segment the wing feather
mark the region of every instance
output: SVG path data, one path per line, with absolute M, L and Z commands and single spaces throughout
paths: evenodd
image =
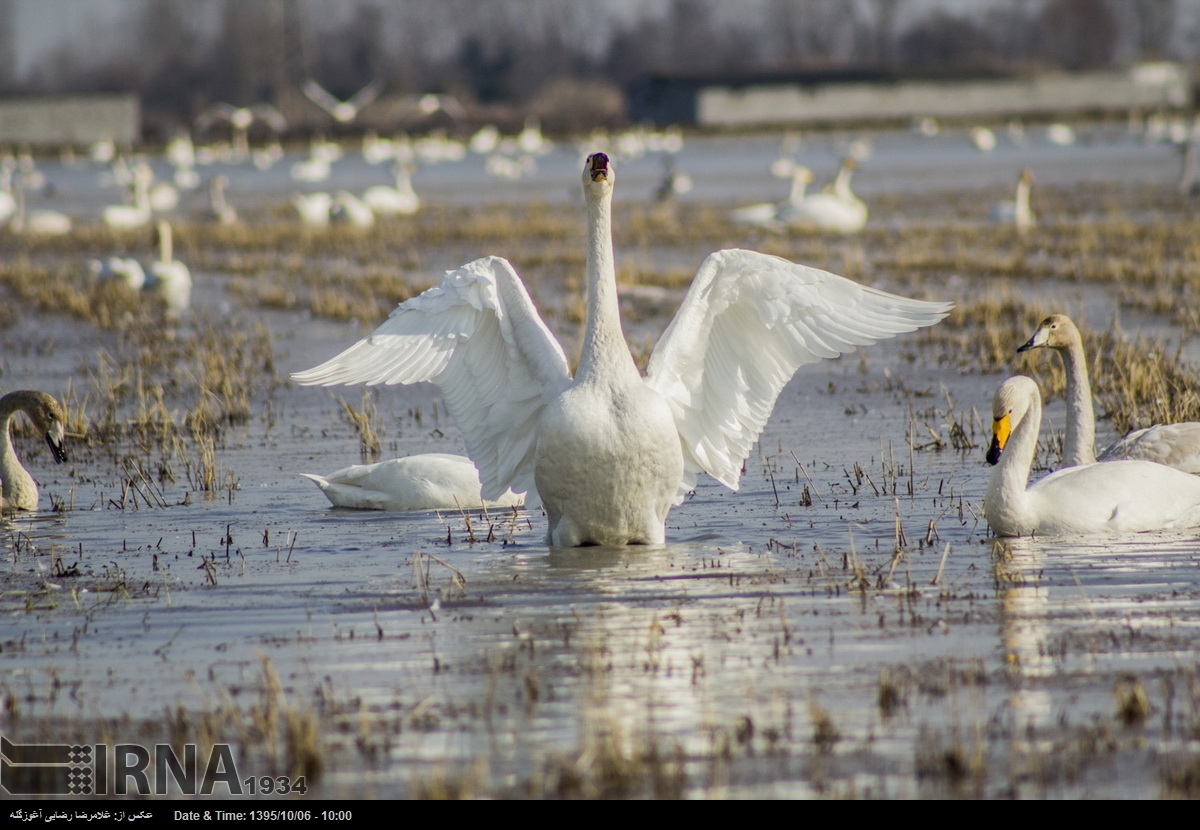
M 948 313 L 952 305 L 913 300 L 892 295 L 819 270 L 760 253 L 734 249 L 714 253 L 703 262 L 680 309 L 653 352 L 647 372 L 647 383 L 669 400 L 686 457 L 681 492 L 694 488 L 698 472 L 706 472 L 736 490 L 742 466 L 770 415 L 780 391 L 800 366 L 844 354 L 891 336 L 935 323 Z
M 463 434 L 468 454 L 480 471 L 484 498 L 496 499 L 507 489 L 531 493 L 530 503 L 537 503 L 532 470 L 538 421 L 545 404 L 564 389 L 571 378 L 564 353 L 539 316 L 516 272 L 506 260 L 489 256 L 448 272 L 436 286 L 398 306 L 375 332 L 319 366 L 291 376 L 304 385 L 365 384 L 405 384 L 428 381 L 438 385 L 450 412 Z

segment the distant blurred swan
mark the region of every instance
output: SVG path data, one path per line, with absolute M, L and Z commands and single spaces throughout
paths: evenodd
M 1117 461 L 1064 468 L 1032 484 L 1028 483 L 1036 448 L 1042 414 L 1041 393 L 1034 380 L 1018 375 L 1003 382 L 993 400 L 993 440 L 986 459 L 994 465 L 983 501 L 987 524 L 999 536 L 1099 534 L 1192 528 L 1200 525 L 1200 478 L 1163 465 L 1137 460 Z
M 420 206 L 420 199 L 412 184 L 410 165 L 398 161 L 393 166 L 395 186 L 378 185 L 367 188 L 363 196 L 363 201 L 378 214 L 389 215 L 410 215 L 416 213 Z
M 1023 233 L 1028 231 L 1036 225 L 1036 217 L 1031 208 L 1030 200 L 1033 177 L 1031 170 L 1025 169 L 1019 174 L 1014 201 L 1003 201 L 994 205 L 989 215 L 993 222 L 1005 224 L 1013 224 L 1019 232 Z
M 611 225 L 614 170 L 606 154 L 589 155 L 582 176 L 587 216 L 586 270 L 587 314 L 579 366 L 572 378 L 563 350 L 544 324 L 512 266 L 498 256 L 477 260 L 446 274 L 438 285 L 401 304 L 373 334 L 318 367 L 292 375 L 301 384 L 437 383 L 481 474 L 484 498 L 498 498 L 506 489 L 527 493 L 527 504 L 544 506 L 548 517 L 547 543 L 556 546 L 662 544 L 668 510 L 694 488 L 703 471 L 736 490 L 744 461 L 769 417 L 778 395 L 798 367 L 940 321 L 951 306 L 899 298 L 825 272 L 752 251 L 724 250 L 705 258 L 676 316 L 652 353 L 645 378 L 641 376 L 621 331 Z
M 788 198 L 782 203 L 758 203 L 733 209 L 729 214 L 729 219 L 736 224 L 753 225 L 763 227 L 775 226 L 781 221 L 787 221 L 781 217 L 789 216 L 791 209 L 801 204 L 806 197 L 807 186 L 813 181 L 813 174 L 809 168 L 793 164 L 787 175 L 792 180 Z
M 185 263 L 174 259 L 172 229 L 170 223 L 165 220 L 158 220 L 156 231 L 159 249 L 159 258 L 150 265 L 144 290 L 156 293 L 163 298 L 170 316 L 177 316 L 190 307 L 192 284 L 190 271 Z
M 808 195 L 802 199 L 781 209 L 777 217 L 778 221 L 792 227 L 846 234 L 858 233 L 864 228 L 868 217 L 867 207 L 850 189 L 851 176 L 858 165 L 854 158 L 848 156 L 843 162 L 829 191 Z
M 376 79 L 365 86 L 348 99 L 342 100 L 335 97 L 314 80 L 310 79 L 303 84 L 302 91 L 307 98 L 326 112 L 338 123 L 348 124 L 354 121 L 365 107 L 376 100 L 383 88 L 382 82 Z
M 1066 376 L 1066 398 L 1068 414 L 1063 449 L 1063 466 L 1077 466 L 1099 461 L 1138 459 L 1158 463 L 1190 473 L 1200 473 L 1200 422 L 1183 422 L 1165 425 L 1161 424 L 1130 432 L 1097 455 L 1095 448 L 1095 423 L 1092 395 L 1081 335 L 1072 320 L 1064 314 L 1054 314 L 1042 321 L 1033 335 L 1017 352 L 1022 352 L 1043 347 L 1055 350 L 1062 360 Z
M 0 443 L 0 508 L 5 511 L 20 510 L 36 510 L 38 503 L 38 485 L 16 456 L 11 435 L 12 422 L 16 412 L 24 412 L 33 424 L 36 430 L 44 435 L 55 461 L 61 463 L 67 459 L 63 446 L 65 417 L 57 401 L 51 396 L 39 391 L 22 390 L 9 393 L 0 398 L 0 428 L 4 429 Z
M 88 259 L 88 268 L 90 276 L 95 279 L 102 281 L 110 280 L 122 283 L 133 291 L 140 291 L 144 286 L 146 279 L 145 271 L 140 263 L 132 257 L 111 256 L 105 259 Z
M 349 466 L 327 476 L 300 474 L 316 484 L 334 507 L 381 510 L 406 511 L 437 509 L 473 509 L 486 505 L 481 495 L 481 485 L 478 471 L 469 458 L 453 454 L 431 453 L 394 459 L 374 464 Z M 523 496 L 507 489 L 498 499 L 486 501 L 487 507 L 517 506 L 523 503 Z

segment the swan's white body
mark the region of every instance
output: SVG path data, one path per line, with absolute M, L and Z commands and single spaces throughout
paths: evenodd
M 990 215 L 992 221 L 1004 224 L 1014 224 L 1018 231 L 1023 233 L 1033 228 L 1036 224 L 1036 217 L 1031 208 L 1030 197 L 1033 178 L 1031 172 L 1026 169 L 1019 176 L 1013 201 L 1002 201 L 993 206 Z
M 333 196 L 325 191 L 306 194 L 295 194 L 292 201 L 302 222 L 307 225 L 315 227 L 323 227 L 328 226 L 330 219 L 330 212 L 333 205 Z
M 1165 425 L 1156 425 L 1131 432 L 1098 454 L 1095 450 L 1095 421 L 1091 388 L 1081 336 L 1073 321 L 1065 315 L 1055 314 L 1042 321 L 1032 337 L 1017 352 L 1043 347 L 1054 349 L 1062 359 L 1066 376 L 1066 397 L 1068 414 L 1063 447 L 1063 466 L 1075 466 L 1094 462 L 1133 459 L 1146 460 L 1178 469 L 1188 473 L 1200 473 L 1200 422 L 1187 422 Z
M 416 213 L 420 206 L 420 199 L 412 184 L 410 167 L 403 163 L 397 162 L 392 169 L 395 180 L 395 186 L 378 185 L 370 187 L 364 192 L 363 201 L 378 214 L 387 215 L 410 215 Z
M 38 486 L 17 457 L 11 438 L 11 423 L 17 411 L 24 411 L 39 432 L 43 433 L 56 461 L 60 463 L 66 459 L 62 444 L 65 418 L 57 402 L 50 396 L 38 391 L 23 390 L 10 393 L 0 398 L 0 427 L 4 431 L 0 441 L 0 510 L 36 510 L 38 503 Z
M 851 191 L 850 182 L 853 171 L 857 165 L 852 158 L 848 158 L 842 165 L 829 191 L 808 195 L 793 204 L 789 204 L 780 210 L 776 218 L 778 222 L 794 228 L 852 234 L 860 232 L 865 226 L 868 216 L 867 206 Z
M 331 171 L 331 160 L 324 156 L 313 155 L 308 158 L 294 163 L 290 169 L 290 176 L 295 181 L 311 183 L 317 183 L 322 182 L 329 178 Z
M 25 189 L 19 176 L 16 191 L 16 211 L 10 222 L 10 227 L 14 232 L 48 236 L 64 235 L 71 232 L 73 223 L 69 215 L 50 209 L 40 209 L 27 211 L 25 201 Z
M 152 213 L 149 192 L 150 179 L 152 174 L 148 167 L 139 166 L 132 172 L 132 185 L 134 197 L 133 204 L 118 204 L 106 206 L 102 211 L 102 220 L 106 226 L 115 229 L 131 229 L 141 227 L 149 223 Z
M 951 306 L 899 298 L 824 272 L 751 251 L 726 249 L 706 257 L 674 320 L 656 346 L 645 377 L 640 376 L 621 331 L 611 230 L 614 173 L 604 153 L 590 155 L 582 177 L 587 209 L 587 320 L 578 370 L 572 378 L 562 349 L 547 329 L 510 263 L 497 257 L 479 259 L 447 274 L 439 284 L 403 304 L 371 335 L 319 367 L 292 376 L 302 384 L 434 382 L 439 386 L 482 478 L 484 498 L 495 498 L 507 488 L 527 494 L 527 503 L 546 507 L 549 545 L 662 543 L 668 510 L 694 488 L 698 474 L 704 471 L 736 490 L 743 462 L 771 413 L 777 395 L 798 367 L 937 322 Z
M 139 262 L 131 257 L 112 256 L 103 260 L 97 259 L 89 259 L 88 264 L 89 272 L 94 278 L 102 281 L 107 280 L 119 281 L 134 291 L 140 291 L 144 286 L 146 279 L 145 271 Z
M 759 203 L 736 208 L 730 212 L 729 219 L 736 224 L 754 225 L 764 227 L 774 227 L 787 222 L 792 210 L 801 204 L 806 197 L 807 186 L 813 181 L 813 174 L 809 168 L 793 164 L 788 176 L 791 180 L 791 187 L 787 200 L 781 203 Z
M 237 211 L 228 202 L 225 196 L 225 190 L 229 183 L 228 178 L 222 174 L 214 176 L 209 182 L 210 216 L 220 224 L 231 225 L 238 223 Z
M 993 401 L 994 439 L 987 458 L 994 466 L 983 503 L 987 524 L 999 536 L 1099 534 L 1181 529 L 1200 526 L 1200 478 L 1160 464 L 1137 460 L 1096 463 L 1062 469 L 1028 486 L 1028 481 L 1036 448 L 1042 411 L 1040 390 L 1031 379 L 1018 375 L 1002 383 Z
M 373 226 L 375 222 L 374 211 L 365 201 L 349 191 L 339 190 L 334 194 L 332 208 L 332 218 L 340 222 L 359 228 L 368 228 Z
M 146 279 L 145 290 L 157 293 L 163 298 L 169 314 L 176 316 L 190 307 L 190 301 L 192 282 L 190 271 L 185 263 L 173 258 L 172 228 L 166 220 L 160 220 L 157 225 L 157 231 L 159 246 L 159 259 L 151 264 Z
M 495 507 L 520 506 L 524 497 L 507 489 L 498 499 L 485 501 L 481 498 L 481 484 L 478 471 L 470 459 L 459 455 L 431 453 L 394 459 L 374 464 L 350 466 L 326 476 L 300 474 L 316 484 L 334 507 L 400 511 L 439 509 L 474 509 L 482 506 Z

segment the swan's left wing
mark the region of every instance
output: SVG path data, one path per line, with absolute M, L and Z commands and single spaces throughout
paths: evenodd
M 539 416 L 546 403 L 565 389 L 571 378 L 564 352 L 544 324 L 513 267 L 501 257 L 486 257 L 446 273 L 439 284 L 398 306 L 372 334 L 320 366 L 291 376 L 305 385 L 433 383 L 438 386 L 455 421 L 462 432 L 469 456 L 479 469 L 484 499 L 497 500 L 507 489 L 534 494 L 533 460 Z
M 742 464 L 764 427 L 780 391 L 800 366 L 844 354 L 888 337 L 936 323 L 948 313 L 953 304 L 918 301 L 885 293 L 827 272 L 752 251 L 733 249 L 712 253 L 703 263 L 677 314 L 652 353 L 646 382 L 669 401 L 679 431 L 685 458 L 685 475 L 681 490 L 694 489 L 697 473 L 705 471 L 732 489 L 737 489 Z

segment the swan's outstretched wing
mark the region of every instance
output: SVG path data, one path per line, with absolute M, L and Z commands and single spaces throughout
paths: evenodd
M 305 385 L 435 383 L 440 389 L 451 414 L 464 435 L 468 454 L 480 470 L 484 498 L 496 499 L 508 488 L 529 493 L 534 504 L 533 460 L 539 414 L 546 402 L 559 394 L 571 380 L 563 350 L 546 327 L 512 266 L 501 257 L 482 258 L 447 273 L 439 284 L 400 305 L 374 333 L 325 363 L 291 377 Z
M 670 401 L 685 455 L 684 490 L 694 488 L 697 472 L 704 471 L 736 490 L 742 465 L 774 407 L 777 396 L 798 367 L 937 322 L 947 314 L 952 304 L 910 300 L 867 287 L 833 274 L 760 253 L 734 249 L 711 254 L 702 265 L 677 314 L 652 353 L 646 382 Z
M 331 113 L 341 102 L 314 80 L 310 79 L 303 84 L 302 89 L 303 94 L 311 101 L 321 108 Z

